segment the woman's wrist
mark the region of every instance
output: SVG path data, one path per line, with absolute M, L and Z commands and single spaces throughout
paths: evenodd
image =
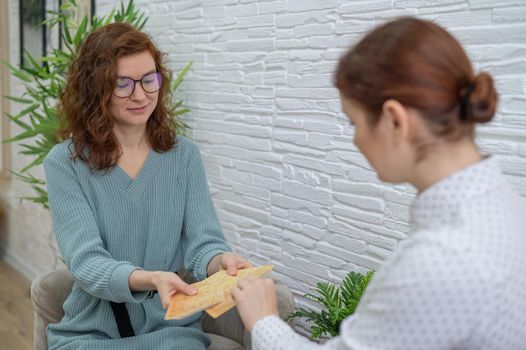
M 221 268 L 221 261 L 223 253 L 218 253 L 220 254 L 215 255 L 210 261 L 207 267 L 207 275 L 210 276 L 214 274 L 220 270 Z
M 144 291 L 151 290 L 157 290 L 157 283 L 156 283 L 158 272 L 156 271 L 146 271 L 138 269 L 130 274 L 129 280 L 130 290 L 134 292 Z

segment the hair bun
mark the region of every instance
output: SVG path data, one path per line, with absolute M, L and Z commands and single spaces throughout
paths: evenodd
M 494 116 L 498 98 L 494 85 L 492 77 L 487 72 L 481 72 L 473 79 L 471 90 L 468 97 L 467 102 L 465 120 L 477 123 L 486 123 L 492 120 Z

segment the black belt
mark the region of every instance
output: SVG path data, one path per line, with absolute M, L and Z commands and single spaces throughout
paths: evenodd
M 128 311 L 126 307 L 125 303 L 118 303 L 110 301 L 110 305 L 116 321 L 119 333 L 122 338 L 132 337 L 136 335 L 135 334 L 133 329 Z M 148 297 L 149 298 L 153 297 L 153 295 L 158 291 L 150 291 Z
M 110 305 L 112 309 L 118 329 L 121 338 L 131 337 L 135 336 L 133 328 L 131 324 L 130 317 L 127 309 L 126 308 L 125 303 L 118 303 L 110 301 Z

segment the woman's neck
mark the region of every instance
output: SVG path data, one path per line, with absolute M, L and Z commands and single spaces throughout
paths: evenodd
M 127 150 L 132 151 L 148 149 L 150 148 L 146 137 L 146 133 L 145 126 L 129 127 L 124 127 L 116 126 L 112 129 L 123 151 L 126 152 Z
M 422 192 L 434 184 L 451 175 L 463 169 L 480 161 L 482 157 L 476 144 L 471 139 L 464 139 L 454 143 L 448 142 L 442 144 L 431 150 L 425 159 L 415 165 L 409 182 L 416 187 L 419 193 Z

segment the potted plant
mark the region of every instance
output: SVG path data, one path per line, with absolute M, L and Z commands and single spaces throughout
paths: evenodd
M 308 310 L 301 308 L 297 311 L 289 315 L 289 318 L 305 318 L 307 322 L 313 322 L 314 324 L 310 330 L 311 333 L 309 337 L 313 341 L 327 336 L 332 337 L 338 335 L 340 323 L 347 317 L 354 313 L 365 290 L 374 275 L 374 271 L 369 271 L 365 275 L 355 272 L 348 273 L 339 286 L 332 283 L 324 282 L 318 282 L 314 290 L 315 294 L 305 294 L 304 297 L 312 300 L 323 306 L 321 311 Z
M 41 164 L 53 146 L 62 141 L 57 136 L 59 121 L 57 109 L 57 101 L 65 86 L 67 71 L 84 39 L 97 28 L 115 22 L 125 22 L 133 25 L 139 29 L 143 28 L 148 19 L 143 12 L 136 9 L 133 0 L 130 0 L 126 6 L 121 2 L 120 8 L 114 9 L 105 17 L 93 17 L 91 21 L 86 15 L 77 23 L 72 15 L 77 7 L 75 0 L 66 0 L 58 11 L 48 11 L 49 17 L 45 22 L 49 28 L 59 27 L 62 44 L 62 49 L 54 48 L 49 54 L 38 60 L 31 56 L 26 50 L 23 54 L 28 67 L 18 68 L 4 61 L 9 68 L 10 72 L 24 83 L 25 91 L 21 97 L 5 96 L 10 100 L 23 105 L 23 109 L 17 114 L 7 114 L 7 118 L 22 129 L 20 133 L 4 141 L 6 143 L 20 142 L 21 154 L 28 156 L 33 160 L 18 172 L 12 172 L 16 177 L 25 182 L 30 184 L 35 192 L 35 196 L 22 198 L 41 204 L 48 209 L 48 200 L 44 180 L 31 174 L 30 170 Z M 171 89 L 173 95 L 191 66 L 189 62 L 172 82 Z M 189 111 L 182 106 L 182 102 L 172 99 L 171 114 L 179 117 Z M 176 124 L 177 134 L 184 134 L 188 126 L 178 118 L 172 120 Z

